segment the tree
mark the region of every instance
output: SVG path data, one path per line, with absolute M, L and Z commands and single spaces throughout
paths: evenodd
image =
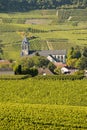
M 85 47 L 83 51 L 83 54 L 79 61 L 78 60 L 77 67 L 80 69 L 87 69 L 87 47 Z
M 87 69 L 87 57 L 82 57 L 78 62 L 77 67 L 81 70 Z
M 18 74 L 22 74 L 22 72 L 21 65 L 15 65 L 14 67 L 14 71 L 16 75 Z
M 49 62 L 48 67 L 50 71 L 54 73 L 54 71 L 56 68 L 56 66 L 51 62 Z
M 83 56 L 86 57 L 87 57 L 87 47 L 85 47 L 83 51 Z
M 0 0 L 0 11 L 27 11 L 35 9 L 48 9 L 48 8 L 50 9 L 55 8 L 55 9 L 59 7 L 64 7 L 62 6 L 67 7 L 67 5 L 73 5 L 73 6 L 77 5 L 77 7 L 87 7 L 87 0 Z
M 48 60 L 44 57 L 43 56 L 39 56 L 37 61 L 36 66 L 41 67 L 45 67 L 43 66 L 47 67 L 49 62 L 49 60 Z
M 76 62 L 77 64 L 78 59 L 74 58 L 75 59 L 71 59 L 67 60 L 67 66 L 72 67 L 70 68 L 75 68 L 76 66 Z
M 33 77 L 37 75 L 38 73 L 38 69 L 37 69 L 34 67 L 29 69 L 29 73 L 27 74 L 29 74 Z
M 56 67 L 58 68 L 55 68 L 54 72 L 58 75 L 62 74 L 61 73 L 61 67 Z
M 36 56 L 40 56 L 40 55 L 37 51 L 35 54 Z
M 37 75 L 38 71 L 37 73 L 37 68 L 40 67 L 47 67 L 49 62 L 45 57 L 41 56 L 34 56 L 32 57 L 23 57 L 19 59 L 21 60 L 18 60 L 14 68 L 15 73 L 18 74 L 31 74 L 33 76 Z
M 68 53 L 67 57 L 72 59 L 75 58 L 79 59 L 81 56 L 80 48 L 78 46 L 75 48 L 72 47 L 68 52 Z
M 3 51 L 1 43 L 0 46 L 0 59 L 2 59 Z
M 74 48 L 72 46 L 69 51 L 68 49 L 68 51 L 67 58 L 70 59 L 74 57 L 72 57 L 74 50 Z
M 67 65 L 70 67 L 76 67 L 77 61 L 81 58 L 81 54 L 80 49 L 78 46 L 74 48 L 73 47 L 68 51 L 67 58 Z

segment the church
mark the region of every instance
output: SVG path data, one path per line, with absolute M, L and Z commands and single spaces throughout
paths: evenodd
M 41 56 L 47 57 L 48 60 L 54 63 L 60 63 L 65 64 L 66 62 L 66 50 L 40 50 L 36 51 L 38 50 L 34 51 L 31 51 L 29 48 L 30 43 L 28 41 L 26 37 L 25 37 L 22 42 L 21 49 L 22 47 L 22 50 L 21 55 L 24 56 L 29 56 L 27 55 L 32 56 L 33 56 L 37 53 Z

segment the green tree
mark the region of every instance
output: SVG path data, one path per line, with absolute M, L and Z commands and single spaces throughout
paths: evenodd
M 37 69 L 35 68 L 42 67 L 47 67 L 49 62 L 45 57 L 41 56 L 34 56 L 32 57 L 25 57 L 19 58 L 21 59 L 17 61 L 14 71 L 18 73 L 19 73 L 19 68 L 20 64 L 21 66 L 21 72 L 20 73 L 25 74 L 32 74 L 32 76 L 36 75 L 37 73 Z
M 77 5 L 78 8 L 85 7 L 87 7 L 87 0 L 0 0 L 0 11 L 27 11 L 35 9 L 50 9 L 55 8 L 55 9 L 59 7 L 65 7 L 63 8 L 70 6 L 68 5 L 73 5 L 73 7 Z
M 76 62 L 77 64 L 78 59 L 74 58 L 72 59 L 68 59 L 67 62 L 67 66 L 71 67 L 72 68 L 76 67 Z
M 78 60 L 77 67 L 80 69 L 87 69 L 87 48 L 85 47 L 83 51 L 83 54 L 79 61 Z
M 38 69 L 34 67 L 32 68 L 30 68 L 28 72 L 30 73 L 27 73 L 34 77 L 35 76 L 38 74 Z
M 21 65 L 15 65 L 13 71 L 14 69 L 14 73 L 17 74 L 15 75 L 22 74 L 22 72 Z
M 4 58 L 3 57 L 3 51 L 1 43 L 0 45 L 0 59 Z
M 87 57 L 87 47 L 85 47 L 83 51 L 83 56 L 86 57 Z
M 55 68 L 54 72 L 58 75 L 62 74 L 61 73 L 61 67 L 56 67 L 58 68 Z
M 87 69 L 87 57 L 82 57 L 79 61 L 77 65 L 77 67 L 81 70 Z
M 43 66 L 47 67 L 49 62 L 45 57 L 41 56 L 39 56 L 36 64 L 38 67 L 45 67 Z
M 68 60 L 69 58 L 74 59 L 72 58 L 77 58 L 77 59 L 81 57 L 81 55 L 80 48 L 78 46 L 75 48 L 72 47 L 68 52 L 67 56 Z
M 50 71 L 54 73 L 54 71 L 56 68 L 56 66 L 51 62 L 49 62 L 48 67 Z
M 76 67 L 77 65 L 78 60 L 82 57 L 81 56 L 80 48 L 78 46 L 75 48 L 72 47 L 68 52 L 67 57 L 67 65 L 70 67 Z

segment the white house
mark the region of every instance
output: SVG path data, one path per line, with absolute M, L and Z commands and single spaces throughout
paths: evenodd
M 63 74 L 67 73 L 71 73 L 70 72 L 66 67 L 62 67 L 61 69 L 61 73 Z

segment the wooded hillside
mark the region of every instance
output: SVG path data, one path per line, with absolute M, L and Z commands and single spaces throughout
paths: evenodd
M 71 8 L 85 8 L 87 5 L 87 0 L 0 0 L 0 11 L 26 11 L 34 9 L 49 9 L 61 7 L 63 8 L 65 5 L 68 9 L 68 7 Z

